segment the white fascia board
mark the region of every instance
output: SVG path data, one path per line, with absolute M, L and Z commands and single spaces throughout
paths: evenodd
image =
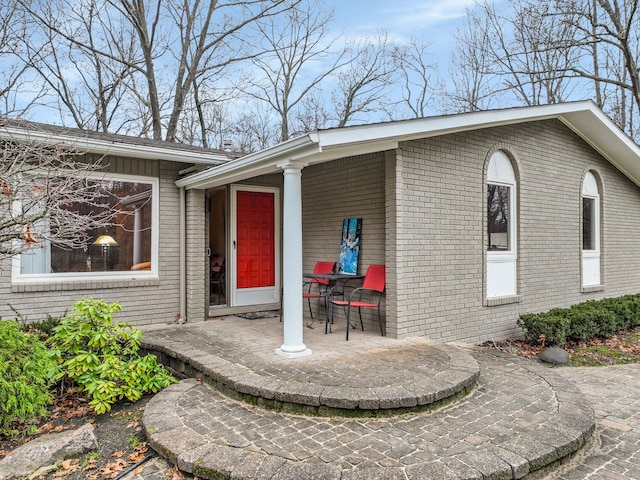
M 598 108 L 594 104 L 592 108 L 588 111 L 579 112 L 575 111 L 567 114 L 559 118 L 564 124 L 578 135 L 595 150 L 638 186 L 640 186 L 640 147 L 607 116 Z
M 308 134 L 282 143 L 275 146 L 217 166 L 206 169 L 176 181 L 176 186 L 187 189 L 202 188 L 209 188 L 224 185 L 260 175 L 271 173 L 279 170 L 277 165 L 286 162 L 304 161 L 305 158 L 321 151 L 317 138 L 314 134 Z
M 640 185 L 640 148 L 622 132 L 591 100 L 576 102 L 475 112 L 419 119 L 323 130 L 302 136 L 220 166 L 207 169 L 175 182 L 177 186 L 188 188 L 205 188 L 222 185 L 264 174 L 279 171 L 277 165 L 285 161 L 300 162 L 309 165 L 351 156 L 388 150 L 397 148 L 399 142 L 507 125 L 552 119 L 558 119 L 586 141 L 633 181 Z
M 385 139 L 389 141 L 393 140 L 397 142 L 443 135 L 466 131 L 533 121 L 556 118 L 566 113 L 587 110 L 593 111 L 598 109 L 591 101 L 578 102 L 528 107 L 518 107 L 499 110 L 482 111 L 385 123 L 332 129 L 319 132 L 323 149 L 327 150 L 335 146 L 341 146 Z
M 219 154 L 167 148 L 149 145 L 139 145 L 120 142 L 68 135 L 57 135 L 50 132 L 31 130 L 9 126 L 0 128 L 0 138 L 7 140 L 13 140 L 23 142 L 39 142 L 49 145 L 63 145 L 77 149 L 83 152 L 105 155 L 124 156 L 140 159 L 165 160 L 183 163 L 194 163 L 206 165 L 217 165 L 230 161 L 227 157 Z

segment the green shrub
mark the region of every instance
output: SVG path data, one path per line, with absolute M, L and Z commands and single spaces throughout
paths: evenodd
M 532 342 L 538 341 L 544 335 L 545 344 L 562 344 L 566 342 L 566 338 L 569 327 L 569 321 L 564 315 L 550 312 L 545 314 L 525 314 L 521 315 L 518 321 L 518 325 L 525 330 L 525 339 Z
M 529 341 L 537 341 L 543 334 L 548 344 L 561 344 L 568 340 L 584 341 L 597 336 L 605 337 L 612 336 L 615 332 L 640 325 L 640 294 L 614 298 L 609 298 L 601 300 L 592 300 L 566 308 L 555 309 L 542 313 L 521 315 L 517 323 L 525 332 L 525 338 Z
M 38 321 L 26 323 L 22 323 L 21 326 L 22 330 L 26 332 L 39 334 L 45 340 L 53 335 L 55 328 L 59 325 L 61 321 L 61 317 L 55 317 L 48 315 L 46 319 Z
M 598 308 L 598 305 L 593 302 L 586 302 L 586 303 L 575 305 L 568 309 L 567 317 L 569 321 L 569 325 L 568 338 L 572 340 L 582 341 L 601 335 L 601 329 L 608 331 L 609 327 L 601 325 L 600 319 L 605 313 L 610 311 L 603 308 Z
M 12 433 L 8 429 L 13 421 L 30 422 L 47 413 L 46 406 L 51 402 L 50 385 L 48 374 L 53 366 L 53 362 L 44 343 L 38 335 L 23 332 L 19 323 L 15 320 L 0 320 L 0 433 Z
M 117 303 L 108 304 L 102 300 L 82 299 L 74 304 L 71 314 L 62 319 L 47 342 L 51 346 L 56 365 L 52 378 L 57 381 L 67 378 L 72 379 L 78 386 L 80 390 L 86 392 L 91 398 L 89 405 L 99 414 L 108 411 L 115 402 L 124 398 L 135 402 L 145 393 L 158 391 L 176 380 L 158 363 L 155 356 L 149 355 L 142 357 L 138 354 L 142 332 L 126 322 L 114 324 L 112 315 L 121 310 L 121 305 Z

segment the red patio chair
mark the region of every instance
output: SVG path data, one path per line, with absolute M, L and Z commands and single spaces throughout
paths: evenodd
M 362 286 L 353 290 L 347 300 L 330 300 L 331 304 L 344 307 L 346 311 L 347 320 L 346 337 L 347 342 L 349 338 L 350 316 L 351 308 L 357 306 L 362 330 L 364 329 L 361 313 L 362 308 L 377 308 L 379 324 L 382 336 L 385 335 L 381 319 L 380 308 L 382 296 L 384 292 L 386 280 L 386 269 L 385 265 L 373 264 L 368 267 Z M 368 299 L 373 301 L 365 301 Z
M 329 280 L 323 279 L 312 279 L 303 283 L 306 288 L 306 292 L 303 292 L 303 299 L 307 299 L 311 318 L 313 321 L 313 314 L 311 306 L 311 299 L 326 299 L 328 287 L 329 287 Z M 318 261 L 315 265 L 313 273 L 318 274 L 328 274 L 333 273 L 337 262 L 332 262 Z

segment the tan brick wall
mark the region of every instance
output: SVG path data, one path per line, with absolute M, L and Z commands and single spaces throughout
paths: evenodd
M 361 272 L 371 263 L 387 263 L 386 322 L 388 335 L 392 337 L 423 336 L 442 341 L 480 341 L 510 337 L 520 334 L 515 324 L 519 314 L 566 306 L 594 298 L 611 297 L 640 291 L 640 190 L 584 142 L 557 120 L 495 128 L 403 143 L 398 150 L 341 160 L 304 168 L 303 173 L 303 220 L 304 270 L 310 272 L 316 260 L 338 260 L 341 226 L 343 217 L 363 217 Z M 495 149 L 504 149 L 514 160 L 514 168 L 518 177 L 518 302 L 488 307 L 485 297 L 485 267 L 486 163 Z M 592 169 L 601 180 L 603 291 L 581 293 L 581 181 L 587 169 Z
M 205 221 L 205 190 L 186 190 L 186 247 L 187 251 L 186 266 L 186 294 L 187 320 L 191 322 L 202 321 L 206 318 L 208 304 L 206 296 L 208 292 L 208 264 Z M 178 258 L 178 249 L 172 254 Z M 176 269 L 175 276 L 180 271 Z
M 178 242 L 177 216 L 178 212 L 178 191 L 174 183 L 180 170 L 184 165 L 167 162 L 147 161 L 116 157 L 108 157 L 109 171 L 128 174 L 136 174 L 159 178 L 160 217 L 159 234 L 160 235 L 158 277 L 154 279 L 126 279 L 110 281 L 51 282 L 23 285 L 11 285 L 10 260 L 2 262 L 0 278 L 0 317 L 5 318 L 15 317 L 9 306 L 13 307 L 31 322 L 43 319 L 48 315 L 60 315 L 69 310 L 75 301 L 84 297 L 101 298 L 108 302 L 120 302 L 123 308 L 116 318 L 122 321 L 130 321 L 136 324 L 163 323 L 173 320 L 179 309 L 178 260 L 176 253 Z
M 344 218 L 362 218 L 361 247 L 359 261 L 359 272 L 364 274 L 368 266 L 375 263 L 385 263 L 385 168 L 384 153 L 339 160 L 302 169 L 303 246 L 303 269 L 306 273 L 312 271 L 316 261 L 338 261 L 342 234 L 342 223 Z M 378 328 L 376 316 L 373 320 L 377 323 L 371 325 L 371 315 L 364 315 L 368 324 L 365 329 Z M 309 314 L 305 303 L 305 315 Z
M 635 240 L 640 234 L 640 190 L 586 144 L 558 121 L 498 128 L 406 143 L 400 150 L 396 170 L 403 186 L 399 216 L 408 220 L 398 234 L 398 263 L 405 276 L 398 279 L 398 303 L 407 309 L 397 312 L 400 325 L 398 336 L 425 336 L 438 340 L 476 341 L 503 338 L 518 334 L 515 324 L 519 314 L 566 306 L 586 300 L 640 291 L 640 248 Z M 489 156 L 497 147 L 508 151 L 515 159 L 514 167 L 519 178 L 518 193 L 518 292 L 521 302 L 489 307 L 484 303 L 485 242 L 485 165 Z M 593 169 L 602 179 L 603 240 L 602 253 L 604 291 L 587 294 L 581 293 L 580 241 L 581 237 L 580 198 L 582 177 L 587 169 Z

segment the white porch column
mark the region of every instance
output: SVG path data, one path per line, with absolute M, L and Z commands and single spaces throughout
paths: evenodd
M 311 355 L 312 351 L 305 346 L 303 340 L 302 261 L 302 205 L 301 182 L 301 171 L 304 165 L 287 163 L 278 166 L 283 169 L 284 178 L 283 213 L 283 313 L 284 342 L 280 348 L 276 349 L 277 354 L 290 358 Z

